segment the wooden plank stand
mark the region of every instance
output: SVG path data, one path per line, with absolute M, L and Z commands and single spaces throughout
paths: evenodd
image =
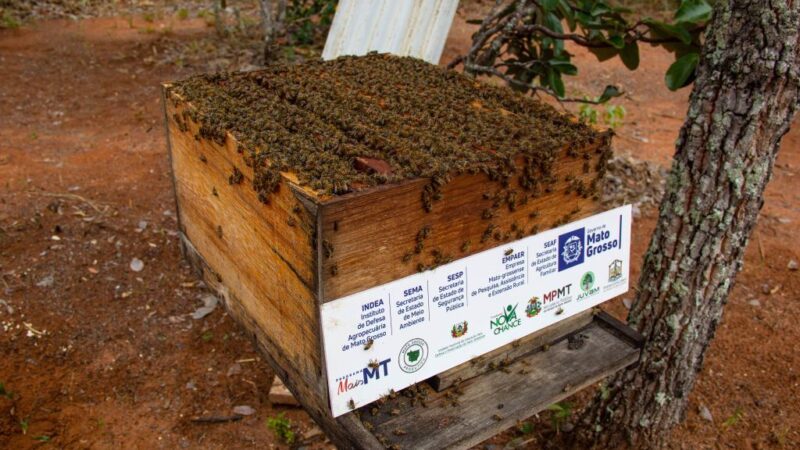
M 323 304 L 597 213 L 596 191 L 610 153 L 610 134 L 596 131 L 536 102 L 411 59 L 370 55 L 364 57 L 269 68 L 265 71 L 201 77 L 166 85 L 164 102 L 182 245 L 187 259 L 211 288 L 219 293 L 232 317 L 251 334 L 260 351 L 307 412 L 340 448 L 463 448 L 477 443 L 637 360 L 641 338 L 600 310 L 587 310 L 408 388 L 334 418 L 330 410 L 320 311 Z

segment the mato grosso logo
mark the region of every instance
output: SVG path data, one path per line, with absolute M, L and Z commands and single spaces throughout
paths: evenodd
M 490 327 L 495 335 L 497 335 L 507 331 L 520 325 L 522 321 L 517 316 L 516 309 L 518 305 L 507 305 L 504 309 L 502 313 L 492 317 L 490 321 Z
M 584 263 L 584 248 L 585 230 L 583 227 L 563 234 L 558 237 L 559 254 L 558 261 L 558 272 L 562 271 L 578 265 Z
M 595 294 L 599 292 L 600 288 L 596 286 L 596 277 L 594 273 L 589 271 L 584 273 L 580 281 L 580 288 L 582 292 L 577 296 L 577 301 L 581 300 Z

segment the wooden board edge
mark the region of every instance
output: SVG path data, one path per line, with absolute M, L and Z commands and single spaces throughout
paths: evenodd
M 599 308 L 594 318 L 601 323 L 601 325 L 610 330 L 618 336 L 626 339 L 634 346 L 638 348 L 642 348 L 644 340 L 644 336 L 634 329 L 625 323 L 619 320 L 607 312 Z
M 291 365 L 281 361 L 280 356 L 272 355 L 263 341 L 267 339 L 256 325 L 248 320 L 247 316 L 235 307 L 236 302 L 231 301 L 232 293 L 228 290 L 183 233 L 179 232 L 181 250 L 184 257 L 190 266 L 205 283 L 213 291 L 222 299 L 225 309 L 238 325 L 245 329 L 260 354 L 299 402 L 312 419 L 321 427 L 332 442 L 340 449 L 379 449 L 384 447 L 363 425 L 352 412 L 334 419 L 326 403 L 319 403 L 326 399 L 316 397 L 314 392 L 306 389 L 299 374 L 291 373 Z
M 170 83 L 162 83 L 161 98 L 163 117 L 164 130 L 167 144 L 167 152 L 170 175 L 170 180 L 172 188 L 172 192 L 175 208 L 175 215 L 177 222 L 177 226 L 178 230 L 182 230 L 181 221 L 180 206 L 178 197 L 177 182 L 174 163 L 172 140 L 169 124 L 167 97 L 168 90 L 171 85 Z
M 481 368 L 492 362 L 497 363 L 509 357 L 508 363 L 511 363 L 541 349 L 546 345 L 552 345 L 589 326 L 593 320 L 593 310 L 586 310 L 565 319 L 521 338 L 514 342 L 505 345 L 439 374 L 429 379 L 428 383 L 438 392 L 446 389 L 459 381 L 464 381 L 480 375 L 473 368 L 474 361 L 480 357 Z

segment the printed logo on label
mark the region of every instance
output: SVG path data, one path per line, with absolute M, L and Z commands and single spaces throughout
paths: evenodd
M 364 385 L 367 385 L 371 379 L 377 380 L 384 376 L 388 376 L 389 364 L 392 359 L 389 358 L 379 362 L 376 360 L 369 363 L 368 366 L 359 371 L 356 371 L 345 376 L 337 378 L 338 385 L 337 388 L 337 396 Z
M 618 280 L 622 278 L 622 260 L 617 259 L 609 264 L 608 271 L 608 281 L 613 282 Z
M 545 304 L 561 299 L 565 297 L 570 296 L 571 292 L 571 288 L 572 284 L 570 283 L 556 289 L 554 289 L 548 292 L 543 294 L 543 300 Z
M 414 338 L 407 342 L 401 349 L 399 356 L 399 366 L 405 373 L 412 373 L 417 371 L 423 367 L 428 357 L 428 345 L 422 338 Z
M 558 239 L 559 250 L 558 267 L 558 271 L 562 271 L 580 264 L 584 262 L 584 248 L 585 228 L 580 228 L 570 232 L 560 235 Z
M 531 318 L 537 316 L 541 312 L 542 308 L 542 303 L 537 296 L 533 296 L 529 301 L 525 311 L 527 317 Z
M 452 338 L 458 338 L 463 336 L 467 333 L 468 329 L 468 321 L 463 321 L 463 322 L 453 325 L 451 330 L 451 334 Z
M 505 332 L 520 325 L 522 319 L 518 319 L 516 312 L 517 305 L 507 305 L 501 314 L 492 317 L 490 321 L 490 327 L 495 335 Z
M 590 271 L 585 273 L 581 278 L 580 282 L 580 286 L 582 293 L 578 295 L 577 300 L 579 301 L 585 298 L 595 294 L 600 291 L 599 287 L 595 287 L 596 281 L 596 275 Z

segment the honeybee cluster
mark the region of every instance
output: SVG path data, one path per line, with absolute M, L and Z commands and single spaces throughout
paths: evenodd
M 556 151 L 564 147 L 578 148 L 598 137 L 596 132 L 545 105 L 502 88 L 480 84 L 468 77 L 410 58 L 372 54 L 362 57 L 345 57 L 326 62 L 315 61 L 299 65 L 277 65 L 262 71 L 197 76 L 175 84 L 172 89 L 194 106 L 178 123 L 183 124 L 190 119 L 199 124 L 197 139 L 209 139 L 223 144 L 228 131 L 238 139 L 246 164 L 254 168 L 256 175 L 253 183 L 262 201 L 267 202 L 280 181 L 279 171 L 294 171 L 300 183 L 326 194 L 342 194 L 380 184 L 414 178 L 428 178 L 430 182 L 424 191 L 421 200 L 426 211 L 442 197 L 441 189 L 455 174 L 484 172 L 493 180 L 506 184 L 515 174 L 520 175 L 520 188 L 532 195 L 547 188 Z M 387 171 L 361 171 L 355 161 L 358 157 L 384 160 L 392 169 Z M 507 189 L 501 201 L 511 208 L 526 199 Z M 525 160 L 521 170 L 514 161 L 520 156 Z M 584 186 L 575 185 L 575 191 L 589 190 Z M 485 211 L 487 217 L 495 211 Z

